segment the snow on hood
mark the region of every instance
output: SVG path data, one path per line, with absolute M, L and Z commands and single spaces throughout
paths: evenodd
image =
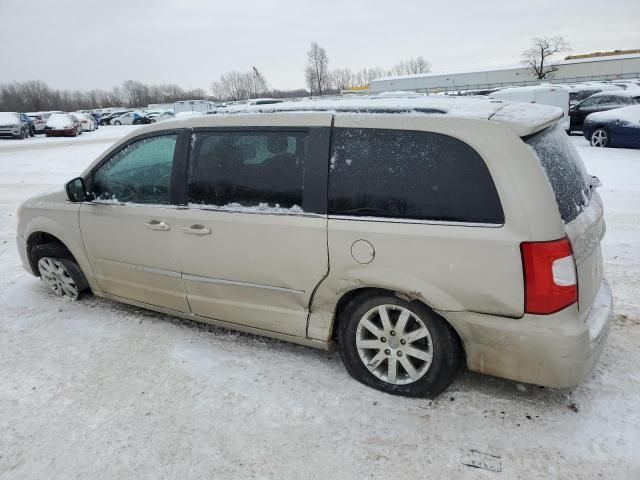
M 73 125 L 73 119 L 69 115 L 65 114 L 52 114 L 45 125 L 52 128 L 67 128 Z
M 19 117 L 17 113 L 7 112 L 0 112 L 0 125 L 16 125 L 21 123 Z
M 600 112 L 592 113 L 587 116 L 585 121 L 599 122 L 602 121 L 611 121 L 620 120 L 635 124 L 640 129 L 640 105 L 633 105 Z

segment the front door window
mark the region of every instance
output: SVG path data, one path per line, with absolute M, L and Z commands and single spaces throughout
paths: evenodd
M 172 168 L 177 135 L 157 136 L 143 139 L 128 145 L 110 158 L 94 173 L 93 192 L 97 201 L 106 201 L 119 203 L 164 204 L 170 204 L 170 189 Z

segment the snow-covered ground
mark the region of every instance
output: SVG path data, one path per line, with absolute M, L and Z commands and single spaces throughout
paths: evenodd
M 466 372 L 436 401 L 400 398 L 373 391 L 348 377 L 339 355 L 200 325 L 93 297 L 72 304 L 52 295 L 20 266 L 14 242 L 17 205 L 24 199 L 73 177 L 113 141 L 137 127 L 107 127 L 74 139 L 58 138 L 0 142 L 0 479 L 69 478 L 204 478 L 208 479 L 379 478 L 410 479 L 447 478 L 640 478 L 640 285 L 640 151 L 590 148 L 582 137 L 572 137 L 591 173 L 600 176 L 608 226 L 604 247 L 607 274 L 616 295 L 616 320 L 601 360 L 591 377 L 571 392 L 527 386 Z M 473 455 L 502 470 L 498 473 L 463 465 Z

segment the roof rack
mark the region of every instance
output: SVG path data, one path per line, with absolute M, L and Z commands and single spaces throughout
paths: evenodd
M 376 107 L 330 106 L 300 107 L 296 108 L 287 104 L 286 108 L 277 108 L 279 107 L 265 109 L 257 108 L 228 110 L 224 107 L 208 111 L 207 114 L 243 114 L 250 113 L 307 112 L 329 112 L 352 113 L 382 114 L 407 113 L 440 114 L 445 114 L 448 112 L 442 109 L 421 107 Z

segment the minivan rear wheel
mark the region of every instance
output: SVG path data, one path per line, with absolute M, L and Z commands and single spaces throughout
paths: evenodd
M 458 337 L 444 319 L 419 302 L 409 302 L 389 294 L 357 298 L 349 303 L 341 315 L 338 333 L 338 342 L 343 360 L 348 371 L 354 378 L 368 386 L 393 394 L 417 397 L 434 397 L 446 389 L 454 379 L 461 365 L 462 351 Z

